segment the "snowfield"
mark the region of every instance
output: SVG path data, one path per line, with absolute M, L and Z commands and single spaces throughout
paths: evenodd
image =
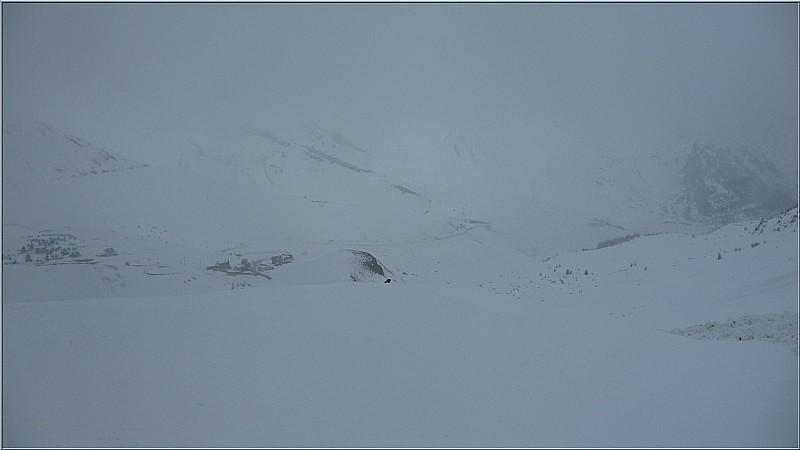
M 765 234 L 768 244 L 731 253 L 749 234 L 732 225 L 707 236 L 658 235 L 599 250 L 568 254 L 541 263 L 489 242 L 488 232 L 479 229 L 456 238 L 415 245 L 378 247 L 372 252 L 395 273 L 406 275 L 395 283 L 314 282 L 159 297 L 78 299 L 14 303 L 14 292 L 4 292 L 4 446 L 169 446 L 364 447 L 513 446 L 791 447 L 797 443 L 797 228 Z M 696 324 L 708 323 L 726 332 L 698 334 Z M 336 255 L 312 266 L 324 277 L 322 262 L 340 260 Z M 727 325 L 730 318 L 751 328 Z M 717 250 L 728 250 L 718 261 Z M 575 275 L 562 275 L 568 266 Z
M 706 234 L 670 233 L 646 235 L 606 248 L 532 258 L 510 246 L 483 216 L 471 216 L 436 190 L 459 195 L 445 186 L 425 187 L 368 168 L 369 159 L 342 137 L 303 145 L 260 131 L 288 153 L 272 153 L 263 179 L 215 169 L 210 159 L 173 168 L 121 164 L 122 158 L 109 158 L 95 168 L 96 147 L 46 128 L 44 134 L 14 132 L 12 143 L 36 136 L 26 153 L 53 143 L 75 153 L 69 170 L 49 167 L 50 178 L 18 176 L 3 186 L 3 447 L 798 447 L 798 260 L 797 207 L 775 217 L 730 224 Z M 29 170 L 43 174 L 49 159 L 31 156 Z M 4 170 L 24 172 L 25 163 L 15 155 Z M 458 144 L 459 155 L 481 155 L 470 146 Z

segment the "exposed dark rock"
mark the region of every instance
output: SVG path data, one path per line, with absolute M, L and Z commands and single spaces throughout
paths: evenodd
M 681 171 L 683 179 L 683 191 L 677 202 L 682 209 L 683 217 L 687 220 L 713 224 L 725 224 L 746 219 L 768 216 L 784 210 L 797 202 L 794 192 L 796 188 L 787 181 L 792 179 L 780 165 L 766 157 L 758 147 L 701 145 L 695 144 Z
M 361 264 L 363 269 L 367 270 L 369 272 L 380 275 L 385 276 L 384 272 L 383 267 L 374 256 L 367 252 L 356 250 L 349 250 L 354 254 L 361 257 L 362 261 Z

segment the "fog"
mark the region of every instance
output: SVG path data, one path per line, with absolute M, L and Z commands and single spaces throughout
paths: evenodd
M 442 138 L 459 129 L 478 137 L 515 176 L 494 180 L 516 193 L 502 208 L 508 209 L 532 192 L 522 181 L 526 176 L 581 177 L 600 155 L 684 154 L 674 137 L 756 145 L 790 167 L 797 164 L 797 4 L 127 4 L 28 4 L 3 4 L 3 116 L 29 114 L 129 156 L 157 164 L 174 165 L 187 141 L 203 139 L 226 127 L 257 126 L 277 132 L 292 126 L 320 126 L 337 131 L 379 159 L 400 148 L 410 156 L 439 151 Z
M 26 3 L 2 2 L 2 445 L 11 448 L 560 448 L 798 448 L 798 3 L 676 3 Z
M 331 126 L 374 146 L 403 134 L 468 127 L 529 152 L 620 145 L 672 130 L 761 141 L 796 125 L 797 101 L 797 5 L 787 4 L 297 4 L 7 4 L 3 6 L 4 96 L 7 115 L 23 106 L 48 119 L 120 142 L 161 123 L 176 127 L 209 117 L 221 120 L 267 122 L 287 119 Z

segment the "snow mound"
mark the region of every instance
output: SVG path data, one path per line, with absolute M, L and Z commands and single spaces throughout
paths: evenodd
M 355 282 L 386 282 L 390 277 L 391 272 L 371 254 L 364 251 L 349 249 L 343 249 L 304 263 L 288 265 L 274 272 L 274 284 L 282 285 L 325 284 L 350 281 Z
M 788 344 L 793 346 L 794 352 L 798 352 L 798 313 L 786 312 L 782 314 L 747 315 L 736 319 L 720 322 L 715 321 L 683 328 L 674 329 L 671 333 L 698 339 L 717 340 L 736 340 L 740 341 L 753 340 Z

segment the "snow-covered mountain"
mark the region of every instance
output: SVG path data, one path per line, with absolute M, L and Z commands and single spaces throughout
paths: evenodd
M 502 149 L 465 131 L 450 133 L 426 147 L 398 146 L 380 151 L 336 130 L 235 127 L 187 142 L 175 167 L 138 164 L 91 145 L 78 145 L 54 131 L 24 133 L 5 123 L 11 137 L 3 141 L 3 433 L 6 446 L 151 446 L 380 447 L 797 446 L 798 251 L 798 206 L 709 231 L 709 224 L 675 224 L 684 162 L 654 151 L 631 159 L 609 153 L 580 164 L 571 178 L 527 154 L 508 161 Z M 540 248 L 533 259 L 507 237 L 528 227 Z M 25 162 L 50 176 L 37 177 Z
M 318 129 L 301 130 L 297 137 L 284 137 L 268 129 L 249 126 L 225 131 L 224 137 L 216 141 L 212 139 L 199 143 L 190 143 L 180 156 L 178 167 L 184 170 L 206 171 L 213 173 L 226 173 L 233 177 L 242 179 L 265 192 L 278 191 L 320 206 L 328 204 L 336 208 L 346 205 L 358 204 L 366 210 L 384 204 L 394 205 L 398 208 L 421 213 L 431 201 L 399 181 L 375 172 L 371 163 L 372 155 L 349 141 L 338 132 Z
M 710 144 L 700 145 L 695 143 L 681 171 L 682 179 L 682 192 L 676 203 L 680 206 L 682 215 L 687 220 L 723 224 L 770 214 L 787 206 L 797 202 L 797 182 L 792 183 L 791 168 L 779 166 L 776 162 L 765 157 L 759 148 L 742 146 L 725 146 L 721 147 Z
M 769 215 L 795 204 L 790 171 L 774 170 L 777 163 L 753 152 L 714 151 L 712 146 L 699 147 L 686 139 L 667 139 L 636 151 L 599 150 L 577 153 L 554 149 L 541 149 L 533 142 L 529 151 L 509 150 L 497 140 L 486 139 L 465 128 L 426 137 L 405 136 L 380 144 L 360 144 L 361 139 L 336 130 L 260 123 L 235 124 L 208 123 L 193 129 L 174 130 L 167 153 L 175 154 L 176 177 L 214 180 L 231 179 L 252 193 L 296 199 L 322 209 L 366 215 L 387 209 L 407 219 L 451 225 L 454 231 L 478 223 L 490 227 L 515 248 L 541 258 L 563 251 L 594 247 L 598 242 L 633 233 L 676 232 L 703 232 L 732 221 Z M 6 124 L 7 184 L 40 178 L 36 171 L 60 177 L 142 166 L 121 159 L 120 155 L 104 150 L 78 146 L 83 140 L 34 121 Z M 389 239 L 395 238 L 392 227 L 384 227 Z M 84 162 L 70 162 L 79 154 Z
M 4 162 L 3 183 L 11 190 L 20 189 L 19 185 L 25 185 L 42 181 L 98 174 L 147 167 L 147 164 L 127 159 L 85 140 L 41 122 L 29 119 L 10 123 L 3 122 L 3 158 Z
M 729 150 L 690 144 L 679 139 L 664 141 L 641 152 L 588 152 L 582 155 L 507 151 L 498 143 L 482 139 L 463 128 L 427 142 L 410 140 L 380 148 L 362 145 L 340 131 L 318 128 L 210 124 L 191 137 L 185 129 L 174 138 L 185 142 L 173 150 L 177 155 L 175 167 L 148 167 L 35 120 L 4 121 L 4 184 L 8 191 L 25 191 L 25 196 L 6 196 L 9 214 L 18 217 L 42 216 L 26 226 L 59 228 L 64 220 L 50 218 L 81 216 L 94 226 L 99 216 L 108 224 L 129 224 L 147 210 L 164 219 L 147 226 L 173 225 L 172 229 L 196 230 L 207 243 L 210 235 L 232 237 L 247 228 L 246 235 L 269 234 L 274 239 L 404 242 L 444 237 L 477 226 L 488 228 L 517 249 L 540 259 L 565 251 L 593 248 L 600 242 L 629 235 L 668 232 L 702 233 L 729 222 L 770 215 L 796 203 L 786 171 L 753 149 Z M 64 189 L 65 178 L 115 173 L 113 178 L 75 182 Z M 247 218 L 222 226 L 219 217 L 239 217 L 246 211 Z M 172 214 L 176 206 L 191 207 L 191 214 L 183 216 Z M 133 174 L 120 173 L 130 168 L 149 169 Z M 92 203 L 78 201 L 92 196 Z M 182 196 L 183 189 L 195 195 Z

